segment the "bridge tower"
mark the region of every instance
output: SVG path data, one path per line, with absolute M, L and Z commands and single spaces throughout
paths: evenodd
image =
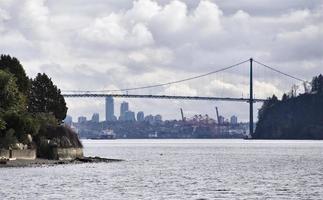
M 250 137 L 253 132 L 254 128 L 253 127 L 254 123 L 253 125 L 253 105 L 254 101 L 253 94 L 253 58 L 250 58 L 250 89 L 249 94 L 250 92 L 249 103 L 249 131 Z

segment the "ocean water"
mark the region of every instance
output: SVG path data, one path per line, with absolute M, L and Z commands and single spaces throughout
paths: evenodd
M 241 199 L 323 199 L 323 141 L 266 141 L 256 140 L 189 140 L 83 140 L 85 155 L 124 159 L 124 162 L 70 165 L 65 165 L 50 167 L 22 168 L 0 168 L 0 199 L 132 199 Z

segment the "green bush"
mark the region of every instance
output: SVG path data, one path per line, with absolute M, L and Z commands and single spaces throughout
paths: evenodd
M 34 116 L 36 120 L 40 125 L 39 133 L 44 133 L 46 130 L 47 126 L 56 126 L 58 125 L 58 121 L 53 114 L 49 113 L 38 113 L 34 114 Z
M 6 128 L 6 124 L 4 120 L 1 118 L 0 119 L 0 131 L 5 129 Z
M 23 113 L 23 114 L 15 112 L 5 112 L 3 116 L 3 120 L 5 121 L 6 125 L 6 130 L 10 130 L 10 129 L 14 130 L 15 137 L 19 140 L 18 141 L 24 144 L 28 144 L 27 134 L 34 136 L 38 134 L 40 128 L 40 124 L 31 114 L 27 113 Z
M 10 129 L 8 130 L 4 133 L 5 135 L 0 140 L 0 148 L 2 148 L 6 149 L 10 148 L 15 144 L 18 142 L 18 141 L 15 135 L 15 131 L 14 129 Z
M 16 83 L 16 78 L 11 74 L 7 72 L 0 70 L 0 102 L 1 102 L 0 106 L 0 110 L 5 111 L 15 111 L 19 112 L 22 111 L 26 111 L 27 107 L 26 100 L 26 96 L 24 96 L 20 91 L 19 93 L 18 87 Z

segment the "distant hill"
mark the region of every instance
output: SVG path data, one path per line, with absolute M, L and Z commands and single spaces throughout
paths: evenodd
M 252 136 L 253 139 L 323 139 L 323 75 L 318 76 L 313 78 L 311 84 L 311 88 L 308 92 L 297 96 L 292 91 L 290 95 L 283 94 L 282 100 L 278 100 L 276 96 L 274 96 L 264 103 L 258 114 L 258 121 L 256 129 Z

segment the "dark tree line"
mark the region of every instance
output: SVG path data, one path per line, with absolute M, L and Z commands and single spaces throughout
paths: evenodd
M 13 58 L 9 55 L 1 55 L 0 58 L 0 70 L 11 73 L 16 79 L 16 83 L 20 92 L 24 93 L 22 94 L 27 94 L 28 92 L 30 82 L 26 74 L 24 69 L 20 63 L 19 60 L 13 57 Z
M 30 79 L 26 74 L 24 69 L 19 60 L 8 55 L 1 55 L 0 58 L 0 148 L 8 148 L 12 144 L 19 143 L 28 144 L 28 135 L 35 136 L 43 130 L 45 126 L 49 124 L 56 125 L 61 123 L 66 116 L 67 109 L 65 101 L 60 91 L 46 74 L 38 74 L 35 79 Z
M 275 95 L 267 100 L 263 105 L 259 111 L 258 116 L 258 121 L 256 129 L 252 136 L 254 139 L 323 139 L 323 75 L 318 76 L 313 78 L 311 85 L 311 90 L 307 93 L 301 94 L 297 96 L 284 94 L 281 101 Z
M 28 99 L 28 111 L 31 113 L 52 113 L 57 120 L 61 121 L 66 118 L 67 109 L 65 100 L 61 93 L 60 89 L 55 86 L 52 81 L 46 74 L 42 74 L 38 73 L 37 77 L 31 81 L 31 85 L 29 94 Z
M 312 86 L 312 92 L 320 94 L 323 94 L 323 77 L 321 74 L 318 76 L 313 78 L 311 86 Z

